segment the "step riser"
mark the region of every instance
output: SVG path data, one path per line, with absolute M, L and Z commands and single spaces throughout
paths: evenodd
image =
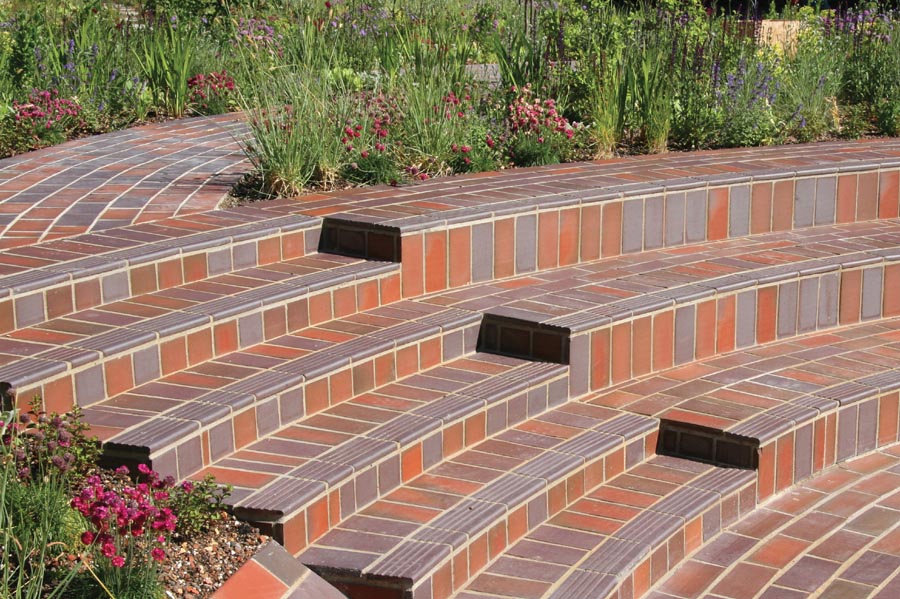
M 100 262 L 72 272 L 66 263 L 54 265 L 48 260 L 40 260 L 35 266 L 47 265 L 42 271 L 28 271 L 34 280 L 17 284 L 10 281 L 16 279 L 15 275 L 0 278 L 0 334 L 35 325 L 79 311 L 200 280 L 246 268 L 281 262 L 315 253 L 319 238 L 319 227 L 308 227 L 304 229 L 256 235 L 252 239 L 232 242 L 228 235 L 212 247 L 192 251 L 176 248 L 144 248 L 145 255 L 128 258 L 104 260 L 103 254 L 87 259 Z M 8 252 L 3 259 L 13 260 L 12 252 Z
M 851 324 L 900 315 L 900 258 L 869 266 L 798 276 L 775 284 L 747 286 L 737 291 L 706 294 L 706 298 L 647 311 L 638 316 L 625 315 L 614 322 L 607 322 L 568 334 L 562 329 L 520 319 L 498 318 L 489 313 L 485 315 L 486 328 L 481 337 L 481 350 L 522 357 L 564 362 L 568 353 L 572 369 L 572 397 L 608 388 L 635 378 L 732 351 Z
M 186 368 L 316 324 L 395 302 L 399 299 L 399 276 L 396 272 L 362 278 L 352 283 L 307 294 L 298 289 L 298 297 L 209 322 L 187 331 L 161 337 L 125 351 L 108 350 L 108 355 L 98 355 L 88 366 L 75 369 L 69 363 L 67 371 L 12 390 L 22 403 L 35 395 L 46 398 L 45 409 L 62 413 L 75 405 L 84 408 Z
M 109 460 L 128 463 L 149 463 L 161 474 L 171 474 L 179 479 L 185 478 L 226 455 L 302 418 L 348 400 L 377 386 L 385 385 L 419 370 L 434 367 L 473 351 L 479 323 L 473 322 L 446 329 L 436 334 L 396 345 L 393 349 L 361 359 L 352 359 L 349 365 L 304 379 L 275 394 L 258 392 L 249 405 L 233 408 L 230 413 L 211 421 L 187 420 L 172 414 L 172 427 L 179 426 L 183 433 L 172 443 L 156 447 L 136 446 L 133 441 L 114 437 L 104 446 Z
M 434 466 L 460 452 L 517 424 L 526 418 L 542 412 L 553 406 L 546 400 L 553 397 L 556 404 L 566 401 L 567 376 L 563 374 L 541 383 L 536 384 L 530 389 L 502 399 L 462 417 L 448 418 L 441 430 L 405 445 L 351 479 L 324 490 L 323 495 L 302 509 L 280 517 L 274 522 L 260 519 L 258 515 L 238 507 L 235 511 L 242 519 L 250 521 L 275 538 L 292 553 L 297 554 L 330 530 L 344 519 L 358 512 Z M 543 398 L 542 402 L 533 398 Z
M 462 588 L 505 550 L 538 526 L 581 499 L 587 492 L 642 462 L 653 453 L 657 440 L 657 431 L 654 430 L 590 461 L 563 476 L 537 495 L 523 498 L 503 515 L 466 543 L 462 549 L 450 553 L 426 576 L 411 583 L 408 579 L 394 579 L 372 572 L 350 576 L 345 572 L 336 572 L 314 566 L 310 566 L 351 599 L 368 599 L 376 590 L 387 599 L 445 599 Z
M 821 412 L 809 409 L 816 417 L 789 423 L 790 430 L 773 435 L 762 441 L 711 429 L 689 427 L 677 422 L 662 422 L 658 453 L 735 467 L 758 469 L 758 500 L 762 501 L 801 482 L 836 464 L 896 443 L 900 438 L 900 392 L 880 393 L 873 388 L 869 396 L 854 399 L 852 403 Z M 729 456 L 740 455 L 738 460 L 721 459 L 726 452 Z
M 401 227 L 352 219 L 352 215 L 325 218 L 321 249 L 359 257 L 400 262 L 402 257 L 404 298 L 565 266 L 649 249 L 674 248 L 685 245 L 830 224 L 897 218 L 900 169 L 894 168 L 867 168 L 839 175 L 801 176 L 786 172 L 756 179 L 735 175 L 727 185 L 689 179 L 668 190 L 661 186 L 652 192 L 607 193 L 604 189 L 570 196 L 518 200 L 502 207 L 502 216 L 494 212 L 498 205 L 488 207 L 482 212 L 458 216 L 463 225 L 436 215 L 424 226 L 404 231 Z M 448 218 L 458 218 L 452 210 Z

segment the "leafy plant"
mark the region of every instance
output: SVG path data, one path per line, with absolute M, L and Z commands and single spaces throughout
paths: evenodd
M 154 105 L 172 117 L 180 117 L 184 115 L 188 102 L 188 81 L 193 71 L 195 46 L 198 42 L 197 30 L 187 25 L 180 26 L 174 16 L 171 20 L 162 20 L 148 26 L 147 32 L 140 38 L 139 47 L 135 52 L 138 61 L 148 82 Z

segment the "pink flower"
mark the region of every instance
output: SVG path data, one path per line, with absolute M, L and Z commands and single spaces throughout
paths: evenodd
M 118 568 L 120 568 L 124 566 L 125 565 L 125 561 L 124 557 L 117 555 L 113 557 L 112 557 L 111 561 L 112 565 Z
M 85 545 L 90 545 L 94 542 L 95 537 L 94 533 L 90 531 L 85 531 L 81 536 L 81 542 Z

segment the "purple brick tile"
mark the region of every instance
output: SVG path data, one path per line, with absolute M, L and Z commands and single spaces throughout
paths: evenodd
M 644 203 L 643 199 L 635 199 L 623 202 L 622 225 L 622 253 L 628 253 L 640 251 L 642 247 L 644 224 L 644 217 L 643 213 Z
M 665 246 L 674 246 L 683 244 L 685 239 L 685 225 L 686 203 L 684 193 L 674 193 L 666 195 L 665 202 Z M 696 207 L 692 206 L 688 209 L 692 209 L 696 211 Z
M 729 205 L 729 237 L 739 237 L 748 235 L 750 231 L 750 189 L 749 185 L 737 185 L 730 188 Z
M 812 178 L 798 179 L 795 185 L 794 202 L 794 221 L 793 225 L 795 229 L 812 226 L 815 218 L 816 188 L 816 180 Z
M 836 273 L 829 273 L 820 277 L 819 290 L 818 317 L 818 324 L 820 328 L 835 326 L 838 322 L 840 275 Z
M 836 202 L 836 177 L 831 176 L 827 177 L 820 177 L 816 179 L 815 225 L 831 224 L 835 222 Z
M 536 269 L 537 261 L 537 217 L 533 215 L 522 216 L 517 218 L 515 228 L 516 245 L 515 250 L 516 274 L 523 273 L 532 272 Z
M 882 266 L 871 268 L 863 269 L 861 316 L 864 319 L 880 318 L 883 301 L 883 278 L 884 270 Z
M 665 216 L 665 206 L 663 196 L 653 196 L 646 198 L 644 205 L 644 249 L 654 249 L 662 247 L 664 243 L 664 225 L 666 225 Z
M 676 310 L 675 321 L 675 364 L 682 364 L 693 360 L 694 356 L 695 333 L 696 323 L 696 307 L 693 305 L 680 307 Z
M 780 338 L 795 335 L 797 331 L 798 309 L 798 283 L 795 281 L 780 284 L 778 288 L 777 336 Z

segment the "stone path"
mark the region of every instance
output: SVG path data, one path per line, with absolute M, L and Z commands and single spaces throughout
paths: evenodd
M 3 399 L 23 403 L 37 393 L 51 410 L 82 406 L 111 463 L 145 463 L 181 479 L 212 473 L 235 486 L 231 507 L 283 543 L 249 565 L 224 594 L 263 585 L 273 597 L 322 594 L 324 583 L 354 599 L 590 598 L 709 592 L 720 595 L 738 567 L 762 567 L 750 553 L 731 571 L 705 559 L 707 548 L 785 501 L 779 493 L 806 493 L 825 469 L 882 463 L 900 440 L 900 140 L 882 140 L 639 157 L 448 178 L 400 188 L 376 187 L 214 210 L 235 177 L 248 168 L 225 128 L 234 118 L 166 123 L 77 142 L 0 163 L 8 194 L 0 207 L 0 387 Z M 771 576 L 773 593 L 801 589 L 792 560 L 819 565 L 824 556 L 796 553 Z M 881 588 L 849 569 L 836 572 L 842 589 Z M 721 568 L 700 583 L 676 581 L 713 567 Z M 834 493 L 836 505 L 859 497 Z

